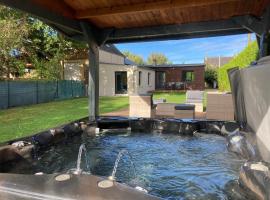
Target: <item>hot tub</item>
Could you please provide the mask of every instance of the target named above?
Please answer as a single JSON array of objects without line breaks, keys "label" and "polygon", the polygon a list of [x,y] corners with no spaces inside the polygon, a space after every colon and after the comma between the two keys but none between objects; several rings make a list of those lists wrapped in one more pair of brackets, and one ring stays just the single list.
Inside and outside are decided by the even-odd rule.
[{"label": "hot tub", "polygon": [[[26,145],[22,147],[16,147],[19,155],[21,149],[31,145],[29,155],[23,154],[1,163],[1,172],[7,174],[1,174],[0,191],[3,192],[10,184],[14,190],[22,191],[25,187],[29,193],[33,189],[34,193],[50,195],[57,197],[64,196],[71,199],[85,199],[88,195],[105,199],[149,199],[157,197],[164,199],[245,199],[252,198],[247,191],[240,188],[238,184],[239,171],[245,160],[227,150],[226,134],[238,128],[234,122],[166,119],[159,119],[115,118],[100,118],[96,123],[82,123],[86,120],[79,121],[51,130],[40,133],[32,137],[24,139]],[[82,153],[81,164],[82,173],[78,175],[72,174],[70,170],[76,168],[78,151],[81,144],[85,144],[86,154]],[[114,170],[114,188],[101,189],[97,187],[99,181],[106,180],[111,175]],[[60,174],[70,174],[70,180],[59,183],[54,178]],[[87,190],[91,181],[93,182],[91,192]],[[118,167],[114,168],[118,156]],[[119,157],[120,151],[125,152]],[[23,179],[29,179],[24,183]],[[70,190],[75,191],[70,194]],[[116,194],[121,196],[112,196]]]}]

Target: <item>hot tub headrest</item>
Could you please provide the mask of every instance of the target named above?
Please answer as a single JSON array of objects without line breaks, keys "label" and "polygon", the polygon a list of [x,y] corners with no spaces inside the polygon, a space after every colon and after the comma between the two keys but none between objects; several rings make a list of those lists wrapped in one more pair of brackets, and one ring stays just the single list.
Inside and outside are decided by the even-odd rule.
[{"label": "hot tub headrest", "polygon": [[191,104],[179,104],[175,106],[175,110],[194,110],[195,109],[195,105]]}]

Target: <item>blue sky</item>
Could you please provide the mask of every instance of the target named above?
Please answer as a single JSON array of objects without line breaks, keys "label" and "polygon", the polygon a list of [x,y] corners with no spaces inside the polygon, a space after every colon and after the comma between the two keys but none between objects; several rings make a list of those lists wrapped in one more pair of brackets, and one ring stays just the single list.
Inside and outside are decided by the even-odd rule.
[{"label": "blue sky", "polygon": [[[174,40],[163,41],[149,42],[125,43],[116,45],[119,50],[124,51],[128,50],[133,53],[137,54],[141,56],[146,60],[149,54],[156,52],[165,54],[174,64],[191,63],[202,63],[205,56],[211,57],[212,56],[232,56],[236,54],[242,50],[246,46],[248,42],[248,38],[247,34],[240,34],[242,35],[224,36],[218,37],[200,38],[196,39]],[[252,35],[252,39],[255,39],[254,35]]]}]

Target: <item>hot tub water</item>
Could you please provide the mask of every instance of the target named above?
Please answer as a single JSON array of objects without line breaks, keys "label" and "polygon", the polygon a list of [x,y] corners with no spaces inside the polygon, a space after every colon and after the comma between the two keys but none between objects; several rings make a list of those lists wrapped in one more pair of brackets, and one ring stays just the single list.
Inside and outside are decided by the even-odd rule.
[{"label": "hot tub water", "polygon": [[[118,181],[133,186],[138,186],[145,189],[151,194],[166,199],[174,200],[179,199],[187,200],[194,199],[228,199],[227,184],[234,180],[238,180],[240,166],[244,163],[244,160],[239,159],[236,155],[227,151],[225,138],[217,135],[196,133],[193,137],[174,134],[164,134],[132,133],[128,132],[119,134],[107,132],[106,134],[95,137],[76,137],[71,141],[51,147],[38,155],[38,158],[34,161],[32,169],[24,172],[29,173],[41,172],[46,173],[67,172],[68,170],[76,167],[78,150],[83,142],[87,151],[87,159],[89,160],[90,170],[87,169],[87,164],[83,158],[80,164],[80,169],[91,174],[106,177],[112,176]],[[134,177],[133,163],[136,169],[136,177]],[[132,157],[132,163],[130,156],[125,152],[128,152]]]}]

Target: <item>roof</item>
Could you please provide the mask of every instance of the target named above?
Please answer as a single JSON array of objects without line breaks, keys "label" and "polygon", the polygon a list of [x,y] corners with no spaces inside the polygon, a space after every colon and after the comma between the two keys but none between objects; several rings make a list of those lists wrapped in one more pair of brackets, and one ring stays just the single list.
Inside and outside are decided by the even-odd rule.
[{"label": "roof", "polygon": [[199,63],[197,64],[172,64],[156,65],[145,65],[144,67],[152,68],[153,69],[168,68],[182,68],[197,67],[205,67],[205,64],[203,63]]},{"label": "roof", "polygon": [[132,66],[138,65],[136,63],[126,57],[125,56],[124,63],[126,65],[134,65]]},{"label": "roof", "polygon": [[102,50],[113,54],[118,55],[122,57],[126,57],[114,46],[116,45],[110,44],[104,44],[106,45],[102,45],[100,48],[100,50]]},{"label": "roof", "polygon": [[84,36],[86,29],[92,33],[98,44],[124,42],[144,40],[160,40],[190,38],[255,32],[260,36],[264,32],[268,17],[270,0],[191,0],[187,1],[181,0],[93,0],[26,0],[0,0],[5,5],[20,9],[38,17],[69,37],[80,40],[87,40]]},{"label": "roof", "polygon": [[[88,59],[88,49],[81,49],[77,51],[72,54],[67,56],[67,59],[70,60],[84,59]],[[116,45],[110,44],[105,44],[100,47],[100,50],[106,51],[106,52],[120,56],[125,58],[125,56],[114,46]]]},{"label": "roof", "polygon": [[233,16],[249,14],[260,17],[265,6],[269,3],[268,0],[191,0],[187,1],[179,0],[147,0],[116,0],[112,1],[96,0],[65,0],[61,1],[49,0],[35,0],[33,3],[72,19],[86,20],[100,28],[125,28],[149,26],[177,24],[191,23],[193,22],[214,20],[227,19]]},{"label": "roof", "polygon": [[231,60],[234,58],[232,57],[224,57],[218,56],[220,57],[206,57],[205,60],[205,65],[210,67],[214,67],[215,68],[220,67],[226,64]]}]

